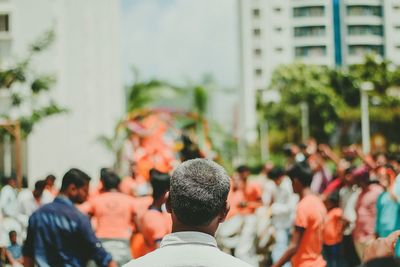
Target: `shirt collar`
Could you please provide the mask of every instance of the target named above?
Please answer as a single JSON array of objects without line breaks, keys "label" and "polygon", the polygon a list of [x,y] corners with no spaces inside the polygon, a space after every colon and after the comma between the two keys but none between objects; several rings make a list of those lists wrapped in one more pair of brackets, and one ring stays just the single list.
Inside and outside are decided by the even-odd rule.
[{"label": "shirt collar", "polygon": [[58,195],[60,196],[58,196],[54,199],[54,203],[55,202],[66,204],[69,206],[75,207],[74,206],[73,202],[68,198],[69,197]]},{"label": "shirt collar", "polygon": [[202,245],[216,247],[217,249],[217,243],[214,237],[208,234],[202,233],[203,232],[189,231],[185,231],[183,232],[177,232],[169,234],[164,237],[161,242],[160,247],[172,246],[177,245],[189,244],[196,245]]}]

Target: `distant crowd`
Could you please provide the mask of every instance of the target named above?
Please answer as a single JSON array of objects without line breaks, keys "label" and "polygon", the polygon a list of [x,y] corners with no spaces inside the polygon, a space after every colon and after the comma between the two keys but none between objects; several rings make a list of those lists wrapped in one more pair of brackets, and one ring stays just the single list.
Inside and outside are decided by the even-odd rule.
[{"label": "distant crowd", "polygon": [[[400,228],[400,156],[381,153],[366,155],[356,146],[345,147],[335,152],[328,145],[319,144],[313,138],[304,144],[287,144],[283,149],[286,159],[282,165],[267,162],[260,173],[255,173],[249,166],[240,165],[230,177],[230,188],[226,198],[226,213],[215,235],[216,241],[221,249],[251,266],[336,267],[356,267],[375,256],[369,247],[379,238],[387,237]],[[17,190],[15,177],[6,178],[0,193],[1,218],[0,225],[1,266],[60,266],[60,258],[74,266],[119,266],[146,255],[162,246],[163,239],[175,232],[174,228],[187,229],[183,225],[195,226],[201,214],[214,213],[215,207],[202,204],[204,210],[198,211],[196,206],[183,203],[169,203],[169,192],[172,187],[174,174],[161,172],[153,167],[145,177],[138,172],[138,164],[131,161],[129,175],[121,179],[111,168],[100,169],[98,185],[89,188],[90,177],[79,169],[70,169],[59,182],[53,174],[35,183],[34,189]],[[400,246],[394,240],[385,253],[389,255],[400,256]],[[175,185],[182,193],[197,185],[189,183],[181,186]],[[177,217],[173,211],[180,207],[188,217]],[[191,179],[201,171],[195,169],[191,174]],[[206,188],[212,186],[204,181],[200,184]],[[182,199],[196,202],[183,194]]]}]

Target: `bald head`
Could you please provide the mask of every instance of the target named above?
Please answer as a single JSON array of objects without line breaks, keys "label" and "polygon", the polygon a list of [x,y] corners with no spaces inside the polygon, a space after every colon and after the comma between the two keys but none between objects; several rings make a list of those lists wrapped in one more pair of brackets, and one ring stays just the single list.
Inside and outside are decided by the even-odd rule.
[{"label": "bald head", "polygon": [[226,208],[226,202],[230,187],[230,180],[228,175],[223,167],[213,161],[202,159],[192,159],[184,162],[176,168],[171,178],[170,195],[170,202],[171,208],[178,220],[182,223],[189,226],[206,226],[222,211]]}]

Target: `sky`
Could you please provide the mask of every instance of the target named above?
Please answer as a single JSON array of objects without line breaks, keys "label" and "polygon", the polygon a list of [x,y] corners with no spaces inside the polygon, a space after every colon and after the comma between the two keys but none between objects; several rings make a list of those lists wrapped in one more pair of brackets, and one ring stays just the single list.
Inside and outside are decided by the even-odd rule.
[{"label": "sky", "polygon": [[124,69],[124,84],[129,83],[132,79],[132,69],[133,65],[139,72],[139,78],[143,80],[154,78],[166,80],[170,82],[180,84],[188,82],[200,82],[205,75],[211,74],[219,85],[232,88],[237,86],[238,80],[238,38],[236,0],[122,0],[122,61]]}]

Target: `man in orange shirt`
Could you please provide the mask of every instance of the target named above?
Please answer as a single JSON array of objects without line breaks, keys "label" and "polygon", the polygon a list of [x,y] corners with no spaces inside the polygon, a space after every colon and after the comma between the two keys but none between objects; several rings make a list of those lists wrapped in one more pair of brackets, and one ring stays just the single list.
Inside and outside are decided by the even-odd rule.
[{"label": "man in orange shirt", "polygon": [[288,172],[289,177],[292,179],[293,191],[300,195],[300,201],[297,206],[296,210],[295,227],[292,238],[288,248],[281,258],[272,267],[281,267],[291,259],[292,267],[325,267],[326,263],[322,256],[324,221],[327,215],[326,209],[320,198],[312,193],[310,187],[312,180],[312,173],[307,165],[296,163]]},{"label": "man in orange shirt", "polygon": [[96,235],[102,242],[106,250],[110,252],[113,258],[120,266],[130,260],[131,256],[129,252],[129,242],[134,225],[134,220],[136,212],[136,207],[134,198],[118,191],[119,181],[120,183],[119,177],[113,172],[108,170],[102,173],[103,193],[99,194],[80,206],[80,210],[95,219],[97,224],[95,231]]},{"label": "man in orange shirt", "polygon": [[254,182],[249,182],[248,179],[251,173],[249,168],[244,165],[237,167],[238,183],[238,188],[241,192],[240,196],[242,197],[241,201],[236,200],[239,204],[236,211],[243,217],[243,226],[240,233],[240,237],[234,253],[234,256],[254,266],[258,266],[258,261],[256,253],[255,241],[256,239],[256,229],[257,219],[254,213],[257,208],[262,206],[262,193],[261,186]]},{"label": "man in orange shirt", "polygon": [[169,174],[160,172],[154,169],[150,171],[151,184],[153,189],[153,202],[143,214],[138,219],[139,234],[136,234],[133,240],[132,251],[134,258],[138,258],[158,248],[163,237],[171,232],[172,224],[171,215],[165,210],[165,204],[170,185],[170,178]]},{"label": "man in orange shirt", "polygon": [[343,266],[342,259],[342,253],[343,227],[343,220],[342,218],[343,214],[342,210],[339,206],[339,191],[334,191],[336,192],[331,193],[325,201],[325,205],[328,211],[328,216],[325,223],[324,232],[324,245],[323,252],[325,259],[327,262],[328,267],[338,267]]}]

